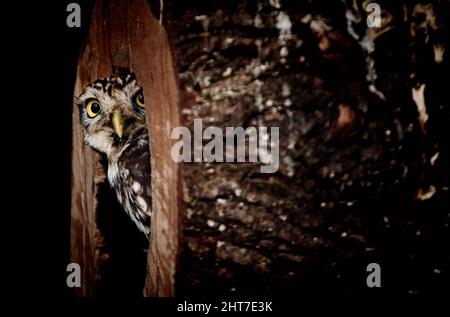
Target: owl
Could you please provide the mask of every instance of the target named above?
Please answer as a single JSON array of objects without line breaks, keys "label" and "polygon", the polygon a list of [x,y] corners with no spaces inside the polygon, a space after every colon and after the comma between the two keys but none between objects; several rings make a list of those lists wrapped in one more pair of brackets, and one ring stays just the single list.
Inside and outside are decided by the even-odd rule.
[{"label": "owl", "polygon": [[149,138],[147,130],[143,90],[138,83],[134,74],[126,69],[120,69],[118,73],[106,78],[99,79],[88,85],[76,99],[79,108],[80,120],[84,130],[84,139],[85,143],[106,156],[108,164],[107,171],[108,182],[114,191],[120,204],[139,229],[148,239],[150,231],[151,202]]}]

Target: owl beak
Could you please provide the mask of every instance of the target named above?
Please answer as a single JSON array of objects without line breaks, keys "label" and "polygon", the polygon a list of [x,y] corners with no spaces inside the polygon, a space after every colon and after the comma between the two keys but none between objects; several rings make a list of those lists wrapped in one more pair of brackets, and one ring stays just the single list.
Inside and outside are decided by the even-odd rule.
[{"label": "owl beak", "polygon": [[112,123],[113,127],[119,138],[122,138],[123,132],[124,121],[122,116],[121,113],[116,111],[116,112],[113,113],[112,119]]}]

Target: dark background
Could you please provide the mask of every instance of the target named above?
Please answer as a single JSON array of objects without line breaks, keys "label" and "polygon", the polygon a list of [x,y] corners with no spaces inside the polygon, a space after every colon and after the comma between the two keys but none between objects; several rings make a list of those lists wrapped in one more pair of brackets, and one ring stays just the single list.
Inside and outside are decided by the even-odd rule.
[{"label": "dark background", "polygon": [[88,27],[91,5],[91,1],[76,1],[82,6],[82,28],[70,28],[66,26],[67,4],[75,1],[31,2],[21,2],[12,7],[2,6],[3,40],[2,50],[5,54],[3,66],[3,92],[7,99],[2,106],[3,135],[7,142],[3,146],[4,169],[2,197],[2,236],[1,241],[2,293],[13,295],[72,295],[65,283],[66,267],[69,262],[70,242],[70,189],[72,97],[79,51]]}]

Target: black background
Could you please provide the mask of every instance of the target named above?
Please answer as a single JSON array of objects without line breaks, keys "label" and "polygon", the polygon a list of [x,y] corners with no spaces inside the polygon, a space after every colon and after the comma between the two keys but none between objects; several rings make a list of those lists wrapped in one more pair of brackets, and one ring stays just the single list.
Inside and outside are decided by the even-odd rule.
[{"label": "black background", "polygon": [[10,295],[48,295],[69,296],[73,293],[66,286],[66,267],[69,262],[70,242],[70,189],[72,97],[78,56],[83,40],[86,35],[92,4],[88,1],[76,1],[82,8],[82,28],[68,28],[66,24],[66,7],[71,1],[35,1],[28,3],[17,3],[13,8],[2,5],[3,61],[2,84],[4,99],[2,103],[2,126],[4,141],[2,151],[4,173],[1,210],[2,216],[1,261],[3,278],[0,285],[3,293]]}]

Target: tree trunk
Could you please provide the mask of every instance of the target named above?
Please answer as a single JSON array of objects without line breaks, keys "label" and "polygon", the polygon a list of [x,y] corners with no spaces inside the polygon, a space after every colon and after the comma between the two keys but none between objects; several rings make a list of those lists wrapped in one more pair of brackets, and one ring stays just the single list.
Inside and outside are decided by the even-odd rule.
[{"label": "tree trunk", "polygon": [[[431,154],[426,147],[429,136],[422,129],[412,91],[417,83],[426,82],[438,97],[426,101],[428,111],[437,110],[448,118],[448,97],[441,85],[446,79],[441,77],[446,66],[431,59],[426,61],[435,70],[432,76],[419,73],[425,61],[411,57],[411,50],[419,56],[417,38],[412,35],[414,7],[383,1],[381,8],[388,18],[378,29],[366,28],[366,14],[339,1],[171,1],[166,7],[178,69],[181,122],[193,131],[193,120],[202,119],[203,127],[248,127],[253,126],[280,127],[280,167],[275,174],[262,174],[258,163],[228,163],[185,163],[181,170],[183,204],[180,213],[182,226],[175,292],[181,295],[292,295],[317,293],[358,294],[374,291],[366,286],[367,266],[373,262],[380,264],[383,271],[384,292],[433,292],[445,286],[446,278],[432,279],[433,268],[444,267],[450,253],[444,251],[448,228],[441,221],[447,218],[448,164],[429,166]],[[364,32],[376,48],[373,52],[365,51]],[[349,22],[348,10],[361,17],[359,24]],[[443,133],[445,125],[429,122],[427,126]],[[436,145],[441,154],[447,153],[448,141]],[[439,246],[439,251],[430,251],[430,245]],[[442,28],[428,32],[444,32]],[[441,164],[449,158],[444,154]]]},{"label": "tree trunk", "polygon": [[[117,67],[122,66],[128,67],[136,73],[139,82],[144,90],[151,146],[152,185],[153,203],[152,235],[149,256],[149,271],[146,290],[147,295],[169,296],[173,294],[173,278],[175,270],[175,255],[177,247],[178,221],[178,166],[170,158],[170,133],[173,127],[178,126],[177,93],[171,55],[165,30],[151,12],[147,2],[142,0],[131,1],[121,0],[106,1],[98,0],[93,10],[89,35],[86,44],[81,52],[74,95],[77,96],[87,84],[99,78],[110,76]],[[111,269],[112,264],[107,262],[123,263],[119,258],[129,254],[126,249],[119,251],[109,244],[113,238],[105,237],[100,224],[100,209],[104,209],[102,219],[106,228],[110,225],[113,206],[107,203],[102,204],[101,200],[116,200],[113,194],[100,195],[101,186],[105,184],[105,169],[100,155],[84,144],[78,110],[74,104],[73,116],[72,211],[72,261],[80,264],[83,272],[82,288],[76,291],[78,295],[93,295],[97,293],[96,287],[104,277],[104,271],[106,267],[115,272],[107,275],[112,281],[102,281],[113,288],[118,274],[124,277],[120,280],[131,279],[131,275],[143,265],[136,263],[124,264],[128,272],[121,263],[116,269]],[[135,249],[134,240],[125,240],[125,248]],[[135,254],[134,260],[142,262],[142,256]],[[124,241],[115,241],[116,245],[120,245]],[[125,236],[123,232],[116,232],[120,236]]]}]

